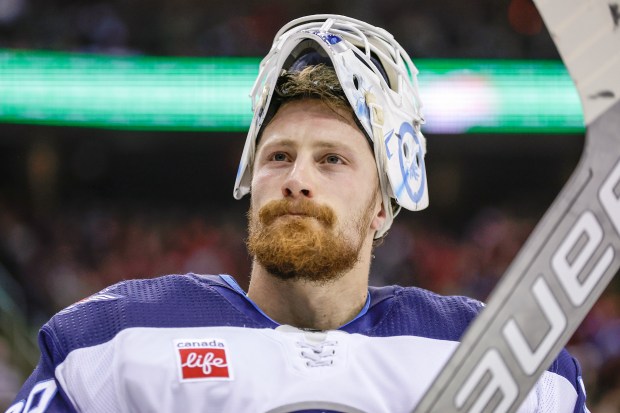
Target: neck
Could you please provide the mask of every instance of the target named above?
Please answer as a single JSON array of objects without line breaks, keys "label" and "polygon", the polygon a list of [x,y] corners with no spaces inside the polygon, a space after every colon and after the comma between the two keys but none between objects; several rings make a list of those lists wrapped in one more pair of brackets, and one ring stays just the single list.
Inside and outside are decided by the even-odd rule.
[{"label": "neck", "polygon": [[370,246],[360,251],[360,256],[365,258],[359,260],[356,266],[336,280],[325,283],[315,283],[296,279],[282,280],[266,271],[258,262],[254,261],[248,295],[269,317],[281,324],[285,324],[300,328],[309,328],[321,330],[336,329],[350,321],[359,313],[365,304],[368,292],[368,279],[371,253]]}]

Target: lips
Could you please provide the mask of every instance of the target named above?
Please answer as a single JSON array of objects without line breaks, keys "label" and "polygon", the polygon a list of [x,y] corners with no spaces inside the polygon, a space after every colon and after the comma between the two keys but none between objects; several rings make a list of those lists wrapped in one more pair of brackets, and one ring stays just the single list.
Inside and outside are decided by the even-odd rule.
[{"label": "lips", "polygon": [[281,218],[302,219],[314,219],[319,220],[319,218],[315,216],[303,213],[298,213],[288,212],[279,215],[274,218],[276,219]]},{"label": "lips", "polygon": [[274,220],[280,217],[286,216],[304,218],[314,218],[329,227],[333,226],[335,219],[335,214],[329,207],[317,204],[311,201],[301,201],[294,204],[286,200],[276,200],[270,202],[263,206],[259,212],[259,218],[263,224],[267,225],[271,224]]}]

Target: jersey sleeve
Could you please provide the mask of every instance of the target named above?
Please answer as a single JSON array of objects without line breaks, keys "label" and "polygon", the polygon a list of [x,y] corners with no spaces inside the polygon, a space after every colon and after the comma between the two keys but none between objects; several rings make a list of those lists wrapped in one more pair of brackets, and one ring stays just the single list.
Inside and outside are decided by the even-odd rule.
[{"label": "jersey sleeve", "polygon": [[[570,384],[559,386],[539,386],[540,395],[539,396],[539,409],[542,411],[562,411],[568,413],[590,413],[586,407],[586,393],[582,378],[582,372],[578,361],[565,349],[563,349],[547,371],[553,375],[558,376]],[[566,400],[575,400],[574,405],[566,406]],[[545,380],[541,379],[539,385]],[[558,406],[565,406],[561,408]]]},{"label": "jersey sleeve", "polygon": [[559,354],[558,361],[564,356],[574,366],[574,370],[571,369],[573,375],[569,375],[569,381],[571,381],[576,390],[577,394],[577,399],[575,404],[574,413],[590,413],[586,406],[586,393],[584,383],[582,377],[582,373],[580,365],[578,361],[565,350],[564,350]]},{"label": "jersey sleeve", "polygon": [[58,347],[55,343],[50,331],[44,326],[39,333],[39,346],[41,354],[38,364],[17,395],[13,403],[4,413],[77,413],[77,411],[67,396],[61,384],[55,377],[55,369],[58,363],[58,359],[55,355],[59,354]]}]

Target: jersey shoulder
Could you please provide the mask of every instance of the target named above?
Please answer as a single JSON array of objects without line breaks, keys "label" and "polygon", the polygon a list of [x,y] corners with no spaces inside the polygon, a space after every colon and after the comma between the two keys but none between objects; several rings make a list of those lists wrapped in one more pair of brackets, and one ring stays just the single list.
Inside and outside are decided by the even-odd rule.
[{"label": "jersey shoulder", "polygon": [[149,327],[160,328],[224,326],[238,325],[259,326],[258,317],[252,312],[252,308],[235,305],[237,293],[217,276],[187,274],[185,275],[170,275],[149,279],[141,279],[122,281],[68,307],[56,314],[41,328],[41,333],[53,341],[54,347],[63,349],[65,354],[77,348],[97,345],[110,340],[122,330],[134,327]]},{"label": "jersey shoulder", "polygon": [[411,335],[436,339],[458,341],[471,322],[479,313],[484,306],[480,301],[464,296],[448,296],[440,295],[418,287],[408,287],[392,286],[371,289],[371,294],[377,297],[378,302],[376,310],[383,314],[373,332],[378,335]]},{"label": "jersey shoulder", "polygon": [[[416,287],[405,287],[393,286],[371,289],[371,293],[376,297],[376,310],[382,314],[370,335],[383,336],[409,335],[442,340],[459,341],[467,328],[484,307],[483,302],[464,296],[444,296]],[[577,406],[583,406],[585,402],[585,393],[581,376],[580,363],[564,348],[546,371],[562,377],[571,383],[577,394]]]}]

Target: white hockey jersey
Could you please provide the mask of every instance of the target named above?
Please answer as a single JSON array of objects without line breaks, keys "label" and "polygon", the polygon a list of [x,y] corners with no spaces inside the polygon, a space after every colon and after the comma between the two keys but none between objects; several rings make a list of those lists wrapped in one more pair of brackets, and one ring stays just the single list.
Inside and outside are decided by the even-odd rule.
[{"label": "white hockey jersey", "polygon": [[[445,297],[417,288],[390,287],[370,288],[366,306],[355,319],[337,330],[323,331],[305,331],[277,324],[260,310],[228,275],[210,276],[188,274],[121,282],[59,312],[40,331],[41,360],[7,412],[14,413],[75,412],[235,412],[411,412],[456,347],[464,330],[481,309],[480,302],[463,297]],[[582,412],[586,408],[579,364],[564,350],[544,374],[521,407],[519,412]]]}]

